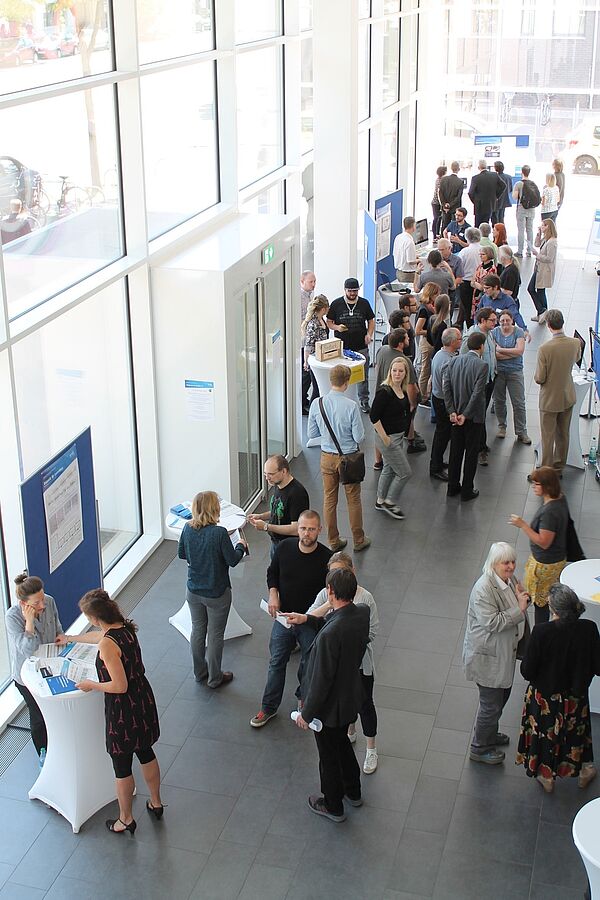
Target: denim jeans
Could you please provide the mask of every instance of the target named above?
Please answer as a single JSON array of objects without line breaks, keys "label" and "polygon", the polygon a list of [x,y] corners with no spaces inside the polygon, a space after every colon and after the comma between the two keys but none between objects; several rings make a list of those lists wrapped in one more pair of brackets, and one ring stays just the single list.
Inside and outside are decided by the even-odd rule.
[{"label": "denim jeans", "polygon": [[506,396],[507,388],[513,410],[514,431],[516,436],[527,434],[524,380],[523,369],[509,371],[498,371],[496,377],[494,388],[494,397],[495,411],[499,425],[507,426],[507,411]]},{"label": "denim jeans", "polygon": [[[315,636],[314,630],[307,625],[293,626],[287,629],[278,622],[274,620],[269,645],[270,657],[267,680],[262,699],[261,710],[267,713],[275,713],[281,704],[285,682],[287,664],[297,641],[301,649],[301,659],[298,671],[298,679],[300,683],[306,656]],[[298,689],[295,696],[299,696]]]},{"label": "denim jeans", "polygon": [[516,217],[518,233],[518,253],[523,254],[524,240],[526,234],[527,250],[530,252],[533,246],[533,223],[535,216],[535,209],[524,209],[520,203],[516,211]]},{"label": "denim jeans", "polygon": [[360,354],[365,358],[364,375],[364,381],[357,383],[357,394],[359,403],[369,403],[369,347],[355,351]]},{"label": "denim jeans", "polygon": [[231,603],[231,588],[227,588],[219,598],[208,598],[187,590],[186,599],[190,610],[192,622],[192,630],[190,638],[190,646],[192,655],[194,675],[198,682],[206,678],[208,686],[212,688],[219,686],[223,676],[221,665],[224,642],[224,635]]},{"label": "denim jeans", "polygon": [[379,479],[377,491],[378,498],[392,505],[396,505],[404,488],[412,473],[405,450],[405,439],[403,435],[399,434],[390,435],[391,442],[390,446],[386,446],[376,431],[375,436],[375,442],[383,458],[384,466]]}]

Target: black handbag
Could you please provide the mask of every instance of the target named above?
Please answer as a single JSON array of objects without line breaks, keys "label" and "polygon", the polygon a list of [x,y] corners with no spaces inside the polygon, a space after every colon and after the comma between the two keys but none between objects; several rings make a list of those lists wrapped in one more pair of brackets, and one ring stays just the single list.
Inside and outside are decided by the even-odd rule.
[{"label": "black handbag", "polygon": [[341,484],[356,484],[360,483],[364,480],[366,472],[365,465],[364,454],[358,447],[355,452],[348,454],[343,454],[338,440],[332,428],[324,409],[323,398],[319,398],[319,405],[322,417],[340,457],[339,473]]},{"label": "black handbag", "polygon": [[574,562],[586,559],[586,557],[581,546],[574,524],[572,517],[569,514],[566,539],[566,558],[568,562]]},{"label": "black handbag", "polygon": [[519,641],[517,646],[516,659],[523,661],[531,635],[531,629],[527,613],[526,612],[524,623],[524,631],[523,635]]}]

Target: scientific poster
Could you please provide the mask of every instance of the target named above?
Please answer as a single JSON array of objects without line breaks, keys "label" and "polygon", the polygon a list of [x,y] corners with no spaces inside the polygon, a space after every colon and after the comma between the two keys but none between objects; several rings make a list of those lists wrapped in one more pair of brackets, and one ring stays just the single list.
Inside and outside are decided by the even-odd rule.
[{"label": "scientific poster", "polygon": [[377,231],[376,244],[376,257],[377,261],[385,258],[389,256],[391,252],[391,202],[376,211],[376,227]]},{"label": "scientific poster", "polygon": [[74,444],[49,467],[42,472],[42,489],[47,532],[49,557],[49,573],[54,572],[73,552],[83,542],[83,529],[80,478],[76,447]]},{"label": "scientific poster", "polygon": [[215,408],[214,391],[215,385],[213,381],[203,381],[187,379],[185,381],[186,402],[188,419],[198,421],[213,421],[215,417]]}]

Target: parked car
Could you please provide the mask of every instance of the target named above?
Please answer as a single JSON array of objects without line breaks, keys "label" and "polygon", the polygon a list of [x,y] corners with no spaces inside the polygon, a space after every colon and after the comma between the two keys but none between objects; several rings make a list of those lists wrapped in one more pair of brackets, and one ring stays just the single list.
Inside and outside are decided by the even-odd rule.
[{"label": "parked car", "polygon": [[10,201],[15,198],[19,198],[25,208],[31,207],[34,189],[40,185],[41,179],[40,173],[30,168],[11,156],[0,156],[0,213],[5,214],[10,211]]},{"label": "parked car", "polygon": [[78,52],[78,39],[76,33],[63,34],[57,26],[48,26],[44,31],[35,37],[35,51],[37,59],[55,59],[70,55],[73,56]]},{"label": "parked car", "polygon": [[28,37],[22,37],[17,40],[13,38],[5,39],[0,40],[0,66],[5,67],[19,66],[24,63],[28,62],[32,63],[36,61],[35,47],[32,39]]},{"label": "parked car", "polygon": [[587,118],[565,136],[566,148],[561,155],[566,167],[570,168],[575,174],[600,174],[600,116],[593,118]]}]

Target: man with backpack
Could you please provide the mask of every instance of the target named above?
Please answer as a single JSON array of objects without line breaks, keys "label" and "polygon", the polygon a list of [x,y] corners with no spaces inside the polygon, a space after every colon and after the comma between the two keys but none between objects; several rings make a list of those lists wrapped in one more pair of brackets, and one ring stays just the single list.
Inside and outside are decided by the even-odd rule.
[{"label": "man with backpack", "polygon": [[527,165],[523,165],[521,172],[521,180],[514,185],[513,194],[513,199],[517,201],[516,216],[518,235],[518,248],[515,257],[523,257],[525,233],[527,241],[527,256],[532,256],[533,238],[533,223],[535,215],[535,209],[541,204],[541,196],[537,185],[529,177],[531,168]]}]

